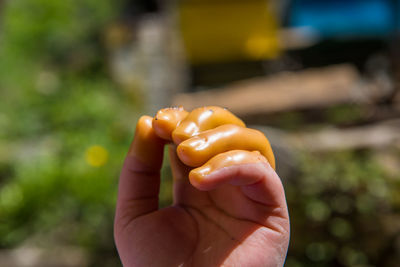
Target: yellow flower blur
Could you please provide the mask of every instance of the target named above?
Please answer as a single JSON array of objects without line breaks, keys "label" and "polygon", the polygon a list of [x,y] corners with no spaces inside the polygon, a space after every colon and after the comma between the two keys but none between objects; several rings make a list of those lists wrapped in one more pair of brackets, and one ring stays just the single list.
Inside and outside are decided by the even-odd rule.
[{"label": "yellow flower blur", "polygon": [[104,147],[97,145],[93,145],[86,150],[86,162],[90,165],[94,167],[98,167],[102,166],[106,164],[108,160],[108,152]]}]

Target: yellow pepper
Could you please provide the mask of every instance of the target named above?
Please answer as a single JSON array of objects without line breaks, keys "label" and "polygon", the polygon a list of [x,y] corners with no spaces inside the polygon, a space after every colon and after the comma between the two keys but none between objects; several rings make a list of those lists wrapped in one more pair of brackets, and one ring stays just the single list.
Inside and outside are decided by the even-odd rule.
[{"label": "yellow pepper", "polygon": [[231,124],[225,124],[227,125],[222,125],[210,130],[202,132],[195,136],[179,144],[177,148],[177,153],[182,162],[187,165],[193,167],[198,167],[204,164],[212,157],[218,154],[232,150],[258,151],[267,158],[273,168],[275,168],[275,162],[271,147],[267,138],[260,131]]},{"label": "yellow pepper", "polygon": [[[258,151],[266,158],[271,166],[275,169],[275,159],[268,139],[259,131],[245,127],[245,123],[226,109],[214,106],[196,108],[189,113],[181,107],[161,109],[154,118],[152,124],[155,132],[159,137],[168,141],[173,141],[177,146],[177,152],[178,156],[183,163],[192,167],[199,167],[211,159],[215,166],[219,165],[218,161],[223,160],[222,156],[216,156],[222,153],[233,150]],[[259,161],[259,156],[255,157],[250,153],[245,160],[255,160]],[[224,165],[238,164],[240,162],[232,161],[224,161]],[[236,152],[243,156],[245,154]]]},{"label": "yellow pepper", "polygon": [[275,169],[275,159],[268,139],[258,130],[246,128],[244,123],[229,111],[220,107],[211,106],[196,109],[189,113],[181,107],[161,109],[154,118],[142,115],[137,124],[135,137],[131,145],[128,155],[135,157],[151,169],[157,169],[161,166],[163,157],[163,148],[166,143],[172,141],[177,146],[176,152],[180,160],[187,166],[196,167],[189,174],[190,180],[198,181],[211,173],[223,168],[235,165],[254,163],[264,163],[268,161],[271,167]]},{"label": "yellow pepper", "polygon": [[240,126],[245,127],[244,122],[238,118],[233,114],[226,109],[220,107],[212,106],[208,106],[195,109],[189,113],[186,117],[172,133],[172,138],[175,144],[178,144],[187,139],[204,131],[212,129],[225,124],[234,124]]},{"label": "yellow pepper", "polygon": [[153,120],[152,125],[154,129],[158,136],[168,141],[172,141],[172,133],[186,116],[188,115],[188,112],[183,109],[183,107],[173,107],[171,108],[166,108],[159,110]]}]

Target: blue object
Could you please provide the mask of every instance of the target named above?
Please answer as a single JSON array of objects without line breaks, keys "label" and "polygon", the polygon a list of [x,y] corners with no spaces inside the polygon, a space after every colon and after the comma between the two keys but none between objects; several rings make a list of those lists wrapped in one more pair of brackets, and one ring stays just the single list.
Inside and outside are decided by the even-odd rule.
[{"label": "blue object", "polygon": [[289,27],[303,27],[314,34],[323,39],[328,38],[383,38],[391,36],[397,29],[400,29],[400,22],[398,22],[396,17],[399,16],[399,0],[394,1],[392,0],[293,0],[288,19]]}]

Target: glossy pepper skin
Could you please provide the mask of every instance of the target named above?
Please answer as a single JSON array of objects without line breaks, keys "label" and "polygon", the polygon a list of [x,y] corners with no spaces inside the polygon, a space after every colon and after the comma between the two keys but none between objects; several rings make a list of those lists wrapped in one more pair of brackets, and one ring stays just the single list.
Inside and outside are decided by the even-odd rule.
[{"label": "glossy pepper skin", "polygon": [[271,147],[267,138],[260,131],[231,124],[225,124],[217,127],[211,130],[205,131],[179,144],[177,151],[179,157],[184,164],[193,167],[199,167],[208,161],[211,155],[214,155],[233,150],[258,151],[267,158],[273,168],[275,167],[275,163]]},{"label": "glossy pepper skin", "polygon": [[208,106],[195,109],[188,114],[185,118],[179,125],[172,133],[172,138],[175,144],[178,144],[189,138],[202,132],[226,124],[232,124],[240,126],[245,127],[244,122],[238,118],[228,110],[220,107],[212,106]]},{"label": "glossy pepper skin", "polygon": [[164,139],[168,141],[172,141],[172,132],[177,128],[181,121],[185,119],[188,114],[189,113],[182,108],[184,107],[172,107],[170,108],[165,108],[158,111],[152,122],[152,126],[159,137]]},{"label": "glossy pepper skin", "polygon": [[[183,163],[191,167],[199,167],[207,162],[211,161],[214,166],[226,167],[238,164],[254,162],[259,162],[261,154],[266,158],[271,166],[275,169],[275,159],[268,139],[259,131],[245,127],[245,123],[226,109],[214,106],[210,106],[196,109],[190,112],[185,111],[182,107],[161,109],[153,119],[152,124],[155,133],[162,139],[169,141],[173,141],[177,146],[177,152],[178,156]],[[224,155],[229,156],[231,160],[227,160],[219,154],[231,151],[235,151]],[[257,158],[251,153],[244,153],[241,151],[258,151]],[[240,161],[232,160],[240,158]]]}]

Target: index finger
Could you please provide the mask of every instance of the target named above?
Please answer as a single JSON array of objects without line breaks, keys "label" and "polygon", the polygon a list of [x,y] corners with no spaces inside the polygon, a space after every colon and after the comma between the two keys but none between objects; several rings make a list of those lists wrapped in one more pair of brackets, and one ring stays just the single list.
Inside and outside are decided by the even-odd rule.
[{"label": "index finger", "polygon": [[162,164],[164,147],[165,141],[160,138],[156,135],[152,126],[152,117],[146,116],[142,116],[139,120],[136,127],[135,136],[133,140],[121,172],[119,183],[118,195],[115,220],[115,231],[121,231],[131,221],[141,215],[149,213],[158,209],[158,198],[160,182],[160,169]]}]

